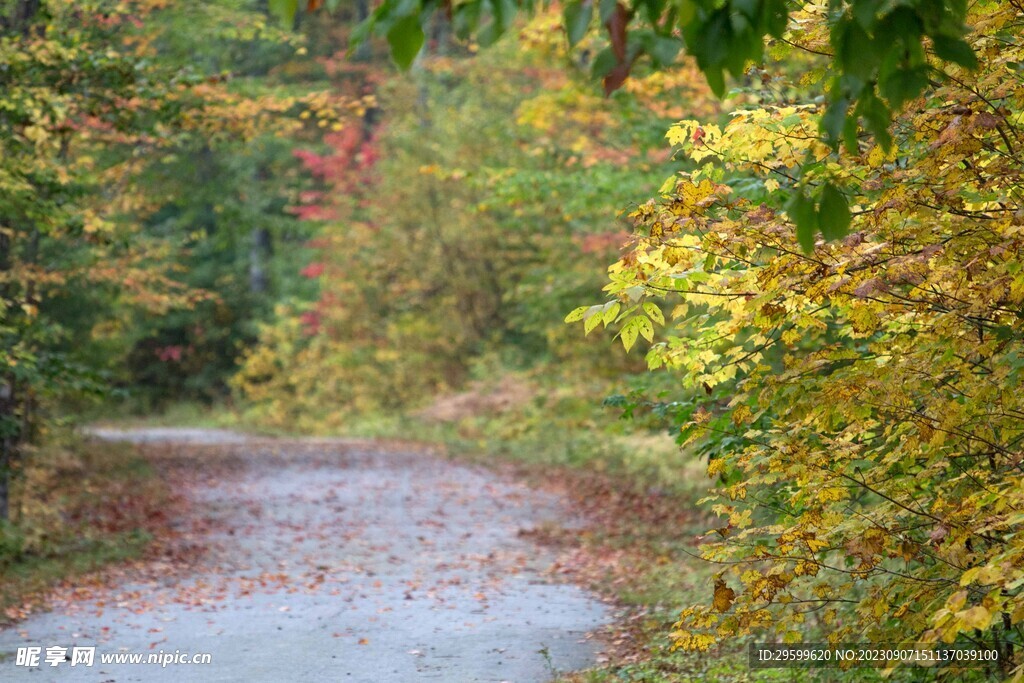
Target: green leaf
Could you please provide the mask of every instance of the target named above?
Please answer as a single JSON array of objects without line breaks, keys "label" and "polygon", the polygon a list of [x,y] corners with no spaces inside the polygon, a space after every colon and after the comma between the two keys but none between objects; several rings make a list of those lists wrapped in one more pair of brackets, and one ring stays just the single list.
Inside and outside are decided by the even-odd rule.
[{"label": "green leaf", "polygon": [[978,68],[977,58],[969,44],[959,38],[937,35],[932,37],[934,51],[937,56],[946,61],[952,62],[973,70]]},{"label": "green leaf", "polygon": [[725,84],[724,75],[722,69],[717,67],[709,67],[704,73],[710,87],[715,95],[721,98],[725,93]]},{"label": "green leaf", "polygon": [[350,57],[353,54],[358,46],[369,39],[373,32],[386,24],[391,13],[392,7],[388,4],[381,4],[364,20],[355,26],[349,37],[349,42],[347,53]]},{"label": "green leaf", "polygon": [[869,30],[874,26],[877,20],[877,13],[883,4],[883,0],[854,0],[852,4],[852,12],[855,19],[864,29]]},{"label": "green leaf", "polygon": [[418,13],[398,19],[387,32],[387,39],[390,46],[393,59],[401,69],[408,70],[418,55],[424,43],[425,38]]},{"label": "green leaf", "polygon": [[480,16],[482,12],[482,0],[471,0],[467,2],[459,4],[455,7],[452,22],[456,35],[463,40],[469,40],[479,25]]},{"label": "green leaf", "polygon": [[681,26],[687,25],[695,18],[697,10],[697,6],[694,0],[677,0],[676,4],[677,14],[677,24]]},{"label": "green leaf", "polygon": [[569,313],[564,319],[564,323],[571,323],[583,320],[584,315],[589,308],[588,306],[580,306]]},{"label": "green leaf", "polygon": [[843,138],[844,144],[848,152],[852,155],[858,154],[858,136],[859,130],[858,121],[855,116],[847,116],[843,129]]},{"label": "green leaf", "polygon": [[708,78],[711,79],[711,72],[717,69],[719,73],[730,58],[730,51],[736,47],[733,43],[733,33],[730,20],[730,8],[726,6],[716,11],[703,21],[699,19],[687,28],[686,42],[689,50],[697,60],[700,67]]},{"label": "green leaf", "polygon": [[584,330],[586,335],[587,335],[601,323],[603,319],[602,310],[603,306],[590,306],[585,314]]},{"label": "green leaf", "polygon": [[[842,133],[847,117],[847,112],[851,102],[845,98],[839,98],[830,102],[826,111],[820,120],[820,128],[828,143],[835,146],[841,138]],[[832,88],[838,87],[835,83]]]},{"label": "green leaf", "polygon": [[298,6],[298,0],[269,0],[268,5],[270,13],[277,17],[284,26],[290,29],[293,25]]},{"label": "green leaf", "polygon": [[593,13],[593,6],[591,0],[573,0],[565,5],[563,14],[566,31],[570,47],[577,45],[585,36],[590,24]]},{"label": "green leaf", "polygon": [[844,73],[858,77],[863,81],[869,80],[878,64],[878,49],[868,34],[858,23],[848,21],[837,24],[836,33],[833,37],[833,42],[836,47],[837,57]]},{"label": "green leaf", "polygon": [[658,25],[662,20],[662,18],[666,11],[666,6],[668,1],[675,2],[675,0],[643,0],[635,5],[636,11],[643,10],[645,23],[652,26]]},{"label": "green leaf", "polygon": [[659,307],[654,302],[645,302],[643,306],[644,311],[649,315],[651,319],[662,325],[665,325],[665,319],[663,314]]},{"label": "green leaf", "polygon": [[750,19],[756,19],[759,12],[760,3],[759,0],[732,0],[731,4],[731,8],[734,12],[738,12]]},{"label": "green leaf", "polygon": [[659,36],[655,36],[651,42],[647,51],[657,65],[664,66],[669,66],[674,63],[682,47],[682,43],[674,38]]},{"label": "green leaf", "polygon": [[867,129],[873,134],[880,145],[887,151],[891,148],[892,140],[888,128],[891,123],[891,111],[875,93],[871,85],[867,85],[862,91],[855,110],[855,114],[865,119]]},{"label": "green leaf", "polygon": [[601,79],[610,73],[613,68],[617,65],[618,61],[611,48],[609,46],[597,54],[593,61],[591,69],[592,76],[596,79]]},{"label": "green leaf", "polygon": [[813,201],[801,192],[796,191],[785,207],[790,218],[796,225],[796,236],[804,252],[808,254],[812,252],[814,248],[815,234],[818,228],[818,218]]},{"label": "green leaf", "polygon": [[876,22],[874,33],[876,40],[883,45],[890,45],[902,43],[908,47],[913,44],[920,44],[920,37],[923,31],[921,19],[910,7],[901,6],[896,8],[891,12]]},{"label": "green leaf", "polygon": [[788,12],[785,0],[765,0],[762,4],[765,28],[769,34],[777,38],[782,38],[785,32],[788,22]]},{"label": "green leaf", "polygon": [[901,107],[903,103],[916,97],[928,86],[927,67],[921,66],[910,69],[898,69],[887,76],[879,85],[880,92],[884,95],[895,110]]},{"label": "green leaf", "polygon": [[845,195],[830,183],[824,186],[818,216],[818,220],[822,233],[826,240],[830,241],[842,238],[847,234],[851,221],[851,215]]},{"label": "green leaf", "polygon": [[615,10],[618,0],[599,0],[599,14],[601,23],[604,24],[608,22]]},{"label": "green leaf", "polygon": [[639,317],[634,317],[627,322],[620,332],[620,338],[627,353],[635,343],[639,334],[638,323]]},{"label": "green leaf", "polygon": [[638,320],[637,326],[639,333],[642,336],[649,342],[653,341],[654,330],[652,322],[649,318],[643,316],[639,316],[633,320]]},{"label": "green leaf", "polygon": [[496,28],[496,37],[499,37],[511,26],[518,8],[516,0],[490,0],[491,13],[493,17],[492,25]]},{"label": "green leaf", "polygon": [[621,304],[617,301],[608,303],[607,307],[602,316],[602,318],[605,328],[616,319],[621,309]]}]

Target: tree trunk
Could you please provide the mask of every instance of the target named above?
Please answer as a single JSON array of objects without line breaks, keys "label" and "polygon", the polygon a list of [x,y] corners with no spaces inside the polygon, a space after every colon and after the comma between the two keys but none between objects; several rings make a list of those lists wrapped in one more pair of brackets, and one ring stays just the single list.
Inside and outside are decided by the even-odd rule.
[{"label": "tree trunk", "polygon": [[[19,455],[19,446],[30,429],[31,414],[26,405],[20,404],[15,379],[9,375],[0,376],[0,521],[8,521],[11,516],[11,485],[13,470]],[[16,34],[27,37],[37,24],[36,20],[41,8],[41,0],[14,0],[6,5],[6,12],[0,14],[0,36],[10,36]],[[19,300],[34,304],[35,294],[34,282],[23,284],[24,289],[20,292],[17,285],[7,282],[0,290],[0,297],[7,306],[16,309]],[[0,235],[0,272],[9,271],[15,258],[13,237],[8,234]],[[27,256],[33,261],[38,253],[40,235],[38,230],[33,230],[29,239]],[[12,216],[6,216],[0,223],[9,222],[18,223]],[[14,342],[10,342],[7,349],[9,353],[19,341],[16,337]]]},{"label": "tree trunk", "polygon": [[255,228],[252,233],[252,243],[250,249],[250,266],[249,270],[250,288],[251,293],[262,294],[269,290],[269,276],[267,272],[267,263],[272,253],[272,239],[269,230],[265,228]]},{"label": "tree trunk", "polygon": [[[13,378],[3,375],[0,379],[0,521],[7,521],[10,516],[10,486],[12,465],[15,458],[17,413],[15,403]],[[12,236],[8,234],[0,234],[0,273],[10,270],[12,262],[13,242]],[[14,292],[12,283],[7,281],[0,288],[0,299],[9,306],[13,305]],[[3,339],[9,353],[15,342],[5,339]]]},{"label": "tree trunk", "polygon": [[15,460],[17,443],[16,436],[13,432],[16,418],[16,407],[12,381],[8,379],[0,383],[0,521],[6,521],[10,519],[10,488],[12,469]]},{"label": "tree trunk", "polygon": [[[354,53],[354,59],[360,61],[369,61],[372,57],[371,41],[367,39],[362,42],[356,49]],[[356,0],[355,6],[356,8],[356,16],[358,23],[361,23],[369,17],[370,9],[369,0]]]},{"label": "tree trunk", "polygon": [[27,34],[29,28],[40,8],[40,0],[15,0],[13,5],[5,16],[0,16],[0,34],[18,33],[23,34]]}]

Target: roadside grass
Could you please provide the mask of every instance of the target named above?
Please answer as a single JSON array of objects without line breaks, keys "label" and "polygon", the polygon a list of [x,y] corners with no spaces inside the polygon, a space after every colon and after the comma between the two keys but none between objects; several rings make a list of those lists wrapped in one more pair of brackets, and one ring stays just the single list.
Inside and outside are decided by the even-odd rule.
[{"label": "roadside grass", "polygon": [[130,446],[84,440],[67,432],[58,432],[28,458],[29,466],[17,472],[13,482],[11,521],[0,526],[0,625],[20,618],[40,605],[47,591],[62,582],[94,572],[107,566],[141,557],[157,532],[165,525],[169,489],[147,462]]},{"label": "roadside grass", "polygon": [[180,402],[167,405],[159,411],[148,414],[140,414],[127,404],[107,404],[76,416],[78,422],[86,422],[99,426],[115,426],[120,428],[188,426],[198,428],[222,428],[231,422],[237,423],[237,419],[228,407],[221,405],[204,405],[197,403]]}]

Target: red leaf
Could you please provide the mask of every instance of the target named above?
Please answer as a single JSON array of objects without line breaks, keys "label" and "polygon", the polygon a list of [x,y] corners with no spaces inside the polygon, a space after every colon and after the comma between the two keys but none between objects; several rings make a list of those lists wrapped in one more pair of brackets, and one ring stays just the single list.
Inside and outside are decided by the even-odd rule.
[{"label": "red leaf", "polygon": [[626,28],[630,18],[630,12],[621,4],[616,4],[615,8],[605,25],[608,31],[610,38],[613,51],[620,65],[626,62]]},{"label": "red leaf", "polygon": [[317,262],[312,262],[300,270],[300,274],[304,277],[311,279],[315,279],[321,276],[325,269],[325,264]]},{"label": "red leaf", "polygon": [[629,74],[631,68],[631,64],[621,63],[616,66],[604,77],[603,82],[605,95],[607,96],[622,86]]},{"label": "red leaf", "polygon": [[615,8],[605,25],[609,35],[613,53],[617,59],[617,63],[604,78],[603,83],[606,96],[619,89],[629,75],[634,59],[627,60],[627,26],[632,16],[630,11],[620,3],[617,3]]}]

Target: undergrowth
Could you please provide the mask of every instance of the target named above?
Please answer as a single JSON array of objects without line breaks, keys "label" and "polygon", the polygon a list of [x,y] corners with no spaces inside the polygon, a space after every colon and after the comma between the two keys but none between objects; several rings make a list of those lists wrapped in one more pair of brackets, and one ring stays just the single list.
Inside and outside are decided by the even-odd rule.
[{"label": "undergrowth", "polygon": [[0,524],[0,624],[19,618],[41,598],[43,592],[60,582],[95,571],[107,565],[141,557],[156,531],[164,525],[169,489],[148,462],[129,445],[90,441],[66,432],[57,432],[49,436],[28,461],[28,466],[15,472],[12,489],[11,521]]}]

